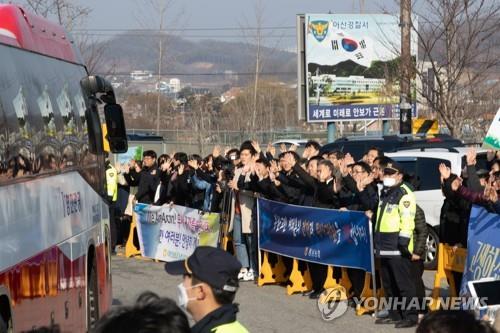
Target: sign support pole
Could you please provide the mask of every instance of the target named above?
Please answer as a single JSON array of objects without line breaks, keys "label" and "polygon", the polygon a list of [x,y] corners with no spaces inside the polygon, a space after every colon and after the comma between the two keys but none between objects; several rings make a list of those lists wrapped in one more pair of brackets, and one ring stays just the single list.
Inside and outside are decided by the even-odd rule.
[{"label": "sign support pole", "polygon": [[334,122],[329,122],[327,125],[327,142],[329,143],[334,142],[336,134],[336,126]]}]

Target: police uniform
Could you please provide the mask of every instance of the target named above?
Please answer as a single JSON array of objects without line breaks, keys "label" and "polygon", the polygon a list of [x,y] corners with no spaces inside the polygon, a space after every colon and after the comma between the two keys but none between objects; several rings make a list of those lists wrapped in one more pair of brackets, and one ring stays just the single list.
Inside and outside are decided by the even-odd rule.
[{"label": "police uniform", "polygon": [[117,170],[113,167],[109,161],[107,161],[105,175],[106,173],[106,181],[107,195],[110,201],[109,206],[109,216],[110,228],[111,248],[113,253],[117,242],[117,238],[116,211],[117,209],[116,204],[118,196],[118,174]]},{"label": "police uniform", "polygon": [[[198,246],[192,255],[185,260],[173,262],[165,263],[165,270],[172,275],[190,275],[214,288],[225,291],[229,293],[236,293],[238,289],[238,274],[241,268],[241,263],[231,254],[221,249],[207,246]],[[236,315],[238,311],[238,305],[231,303],[227,304],[222,304],[217,308],[203,317],[191,328],[191,332],[196,333],[248,333],[248,331],[242,324],[237,321]]]},{"label": "police uniform", "polygon": [[[414,194],[406,184],[400,184],[383,190],[379,203],[374,233],[374,239],[375,255],[380,259],[381,267],[381,278],[386,298],[394,298],[398,300],[398,307],[389,310],[390,317],[386,320],[379,320],[375,323],[394,323],[404,319],[408,324],[417,322],[417,309],[402,309],[410,303],[411,299],[416,296],[416,288],[412,274],[411,255],[413,251],[413,233],[415,226],[416,200]],[[395,163],[388,165],[384,172],[403,173],[402,168]],[[405,298],[405,305],[401,302]]]}]

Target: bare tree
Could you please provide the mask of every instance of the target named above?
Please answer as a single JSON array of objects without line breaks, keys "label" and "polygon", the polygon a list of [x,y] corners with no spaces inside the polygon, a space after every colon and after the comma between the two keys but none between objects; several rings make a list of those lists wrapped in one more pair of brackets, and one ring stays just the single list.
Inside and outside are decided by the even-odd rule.
[{"label": "bare tree", "polygon": [[25,0],[22,4],[35,13],[44,17],[55,17],[60,25],[64,26],[66,30],[70,31],[82,23],[87,18],[91,11],[92,10],[88,7],[76,4],[75,1],[67,0]]},{"label": "bare tree", "polygon": [[[22,4],[29,10],[36,14],[50,19],[54,19],[68,31],[71,31],[77,27],[83,25],[85,21],[91,13],[91,8],[76,4],[75,1],[67,0],[25,0]],[[96,73],[99,69],[102,73],[104,62],[104,54],[106,49],[107,43],[103,41],[96,40],[85,33],[78,33],[75,42],[81,54],[89,72],[90,73]]]},{"label": "bare tree", "polygon": [[[416,69],[417,75],[426,82],[423,89],[420,93],[430,107],[432,111],[436,113],[452,134],[461,137],[464,126],[469,125],[477,128],[485,110],[476,107],[498,84],[498,73],[500,62],[498,40],[500,28],[499,16],[500,12],[500,5],[499,1],[479,0],[445,0],[441,1],[425,0],[424,13],[419,16],[418,28],[413,27],[418,36],[420,53],[423,61]],[[496,80],[496,84],[486,84],[490,78]]]}]

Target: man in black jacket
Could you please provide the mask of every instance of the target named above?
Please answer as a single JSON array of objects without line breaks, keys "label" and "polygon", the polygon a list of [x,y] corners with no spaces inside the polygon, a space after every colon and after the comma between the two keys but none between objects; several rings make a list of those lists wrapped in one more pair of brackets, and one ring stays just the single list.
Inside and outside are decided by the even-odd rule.
[{"label": "man in black jacket", "polygon": [[157,157],[155,152],[151,150],[146,150],[143,154],[142,170],[138,173],[134,169],[130,169],[128,173],[124,174],[125,179],[130,186],[136,186],[139,187],[135,196],[137,202],[147,204],[153,204],[157,188],[159,184],[159,173],[157,169],[156,160]]},{"label": "man in black jacket", "polygon": [[[313,177],[306,172],[295,160],[292,155],[288,154],[285,157],[287,163],[293,165],[293,169],[304,185],[304,191],[309,188],[309,192],[313,193],[312,198],[312,206],[316,207],[329,209],[334,208],[338,208],[338,198],[334,190],[333,164],[327,160],[320,160],[318,163],[317,172],[317,176]],[[313,285],[311,292],[304,294],[309,296],[312,299],[318,299],[324,289],[323,287],[326,277],[328,266],[309,262],[308,266],[310,270]]]}]

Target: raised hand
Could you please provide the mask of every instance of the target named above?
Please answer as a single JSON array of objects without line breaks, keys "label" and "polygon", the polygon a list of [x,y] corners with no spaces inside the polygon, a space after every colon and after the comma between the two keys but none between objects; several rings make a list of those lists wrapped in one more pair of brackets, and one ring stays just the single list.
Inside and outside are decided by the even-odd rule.
[{"label": "raised hand", "polygon": [[196,160],[190,160],[189,159],[188,164],[192,169],[197,170],[199,168],[198,161]]},{"label": "raised hand", "polygon": [[285,143],[281,143],[280,146],[280,152],[283,153],[287,152],[286,144]]},{"label": "raised hand", "polygon": [[224,150],[224,156],[227,156],[228,152],[232,149],[230,147],[226,146]]},{"label": "raised hand", "polygon": [[276,148],[271,144],[273,143],[269,143],[267,147],[266,151],[272,155],[274,157],[276,153]]},{"label": "raised hand", "polygon": [[289,151],[296,151],[298,147],[297,145],[293,144],[292,143],[289,149]]},{"label": "raised hand", "polygon": [[215,145],[212,152],[213,158],[216,158],[220,156],[221,151],[221,147],[219,145]]},{"label": "raised hand", "polygon": [[440,163],[439,167],[439,171],[441,175],[441,182],[442,182],[450,177],[451,173],[451,169],[444,164],[445,163]]},{"label": "raised hand", "polygon": [[260,154],[261,150],[259,143],[255,140],[254,139],[251,143],[253,147],[257,153],[258,154]]},{"label": "raised hand", "polygon": [[467,151],[466,155],[466,159],[467,163],[468,166],[475,165],[476,163],[476,150],[475,148],[471,148]]}]

